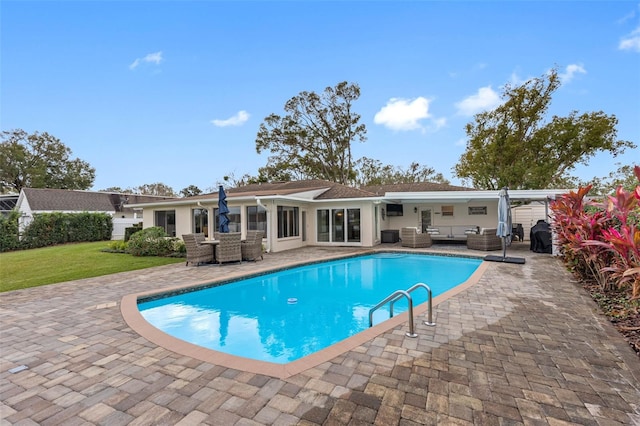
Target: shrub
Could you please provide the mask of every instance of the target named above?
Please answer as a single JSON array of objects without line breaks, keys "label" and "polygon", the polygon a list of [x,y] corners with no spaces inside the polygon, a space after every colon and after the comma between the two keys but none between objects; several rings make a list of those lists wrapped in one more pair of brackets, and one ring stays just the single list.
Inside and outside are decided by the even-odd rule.
[{"label": "shrub", "polygon": [[120,240],[116,240],[109,242],[109,243],[106,250],[102,250],[104,251],[116,253],[125,253],[127,252],[128,244],[127,242]]},{"label": "shrub", "polygon": [[174,239],[173,251],[181,255],[186,255],[186,246],[183,240],[178,238]]},{"label": "shrub", "polygon": [[135,233],[141,230],[142,230],[142,223],[138,223],[130,227],[125,228],[124,241],[129,241],[130,237]]},{"label": "shrub", "polygon": [[19,213],[17,210],[12,210],[8,216],[0,215],[0,252],[3,252],[13,250],[20,248],[19,231],[19,223],[18,225]]},{"label": "shrub", "polygon": [[159,227],[149,227],[133,234],[128,242],[128,252],[135,256],[169,256],[173,251],[175,238],[171,238],[167,236],[163,228]]}]

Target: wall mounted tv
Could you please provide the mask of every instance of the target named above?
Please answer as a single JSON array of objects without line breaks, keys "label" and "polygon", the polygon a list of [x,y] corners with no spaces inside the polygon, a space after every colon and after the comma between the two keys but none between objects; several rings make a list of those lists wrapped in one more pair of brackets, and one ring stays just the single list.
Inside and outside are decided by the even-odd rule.
[{"label": "wall mounted tv", "polygon": [[403,205],[401,204],[387,204],[387,213],[386,211],[387,216],[403,216]]}]

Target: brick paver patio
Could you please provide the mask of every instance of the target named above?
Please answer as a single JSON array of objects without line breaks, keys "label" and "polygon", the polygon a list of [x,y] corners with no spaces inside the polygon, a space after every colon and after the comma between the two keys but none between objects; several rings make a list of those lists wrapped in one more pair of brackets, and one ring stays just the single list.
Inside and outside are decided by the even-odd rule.
[{"label": "brick paver patio", "polygon": [[[407,322],[337,357],[285,379],[228,368],[175,353],[146,340],[127,326],[120,312],[120,300],[128,294],[254,272],[297,262],[359,251],[355,249],[312,248],[266,255],[264,261],[238,265],[187,267],[180,264],[0,294],[0,425],[128,425],[374,425],[510,424],[593,425],[640,424],[640,360],[555,257],[529,252],[525,243],[514,243],[509,254],[528,258],[525,266],[490,262],[479,283],[435,306],[436,328],[416,323],[417,339],[405,337]],[[17,373],[9,370],[22,365],[29,367]]]}]

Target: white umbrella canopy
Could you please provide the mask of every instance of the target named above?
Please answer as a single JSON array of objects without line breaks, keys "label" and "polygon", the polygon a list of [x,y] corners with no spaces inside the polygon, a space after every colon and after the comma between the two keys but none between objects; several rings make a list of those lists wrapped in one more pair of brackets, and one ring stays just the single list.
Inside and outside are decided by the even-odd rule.
[{"label": "white umbrella canopy", "polygon": [[484,258],[486,260],[510,263],[525,264],[525,258],[508,257],[506,255],[506,247],[511,244],[512,230],[512,222],[510,202],[507,186],[505,187],[499,192],[498,211],[498,223],[496,235],[502,239],[502,244],[503,252],[502,256],[489,255]]}]

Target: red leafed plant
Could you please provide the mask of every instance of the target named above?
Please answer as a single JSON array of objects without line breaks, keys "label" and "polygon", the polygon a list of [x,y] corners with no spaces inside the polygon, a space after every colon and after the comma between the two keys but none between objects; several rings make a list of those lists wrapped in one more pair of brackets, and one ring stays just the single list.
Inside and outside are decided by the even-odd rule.
[{"label": "red leafed plant", "polygon": [[[603,273],[608,273],[617,283],[619,287],[631,287],[631,299],[640,299],[640,184],[631,192],[625,191],[621,186],[617,188],[615,195],[608,196],[602,206],[614,225],[602,230],[602,239],[587,240],[583,244],[587,246],[605,248],[614,254],[611,264],[602,269]],[[640,166],[636,166],[634,172],[640,183]]]},{"label": "red leafed plant", "polygon": [[595,280],[602,289],[607,289],[612,285],[606,272],[601,270],[609,265],[609,261],[612,256],[605,247],[594,245],[585,245],[586,241],[600,240],[602,236],[602,230],[608,220],[603,211],[597,209],[595,204],[584,199],[592,186],[580,187],[577,192],[572,191],[563,195],[551,203],[551,209],[554,217],[553,225],[558,245],[566,263],[570,270],[579,276]]},{"label": "red leafed plant", "polygon": [[[587,202],[583,199],[592,187],[588,186],[562,196],[551,204],[554,217],[554,226],[562,252],[569,267],[576,273],[581,275],[586,279],[594,279],[604,291],[614,286],[631,289],[631,299],[640,299],[640,184],[632,192],[626,191],[620,186],[613,195],[607,196],[602,203]],[[640,183],[640,166],[635,166],[634,172]]]}]

